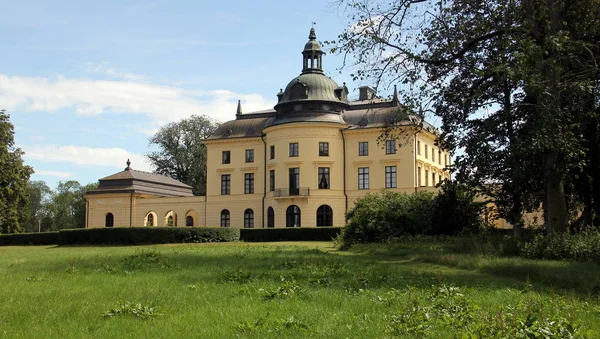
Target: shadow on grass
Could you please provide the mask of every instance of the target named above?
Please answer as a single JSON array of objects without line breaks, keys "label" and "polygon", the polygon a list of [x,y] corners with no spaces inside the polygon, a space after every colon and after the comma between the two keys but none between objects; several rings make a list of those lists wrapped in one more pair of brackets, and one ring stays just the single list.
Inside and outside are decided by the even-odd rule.
[{"label": "shadow on grass", "polygon": [[[442,284],[481,289],[523,288],[526,284],[524,277],[501,277],[474,270],[467,270],[434,261],[415,260],[408,256],[391,256],[360,254],[317,249],[311,249],[287,245],[253,245],[247,246],[148,246],[132,248],[103,247],[98,251],[84,255],[69,257],[51,263],[46,268],[50,270],[64,271],[70,267],[76,268],[79,274],[113,274],[127,270],[138,276],[147,274],[150,279],[153,274],[170,275],[184,285],[191,285],[199,283],[233,283],[241,285],[249,282],[266,285],[280,284],[282,279],[292,280],[305,286],[349,292],[361,290],[393,289],[404,289],[408,287],[425,288]],[[238,276],[244,278],[237,281]],[[123,274],[124,280],[128,276]]]}]

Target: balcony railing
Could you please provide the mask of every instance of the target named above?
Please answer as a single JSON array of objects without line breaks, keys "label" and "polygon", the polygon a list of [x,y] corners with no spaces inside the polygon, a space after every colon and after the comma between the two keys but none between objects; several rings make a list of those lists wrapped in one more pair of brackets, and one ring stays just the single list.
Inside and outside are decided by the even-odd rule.
[{"label": "balcony railing", "polygon": [[300,187],[302,188],[293,189],[287,188],[275,189],[273,192],[273,197],[292,197],[297,196],[306,197],[310,196],[310,189],[307,187]]}]

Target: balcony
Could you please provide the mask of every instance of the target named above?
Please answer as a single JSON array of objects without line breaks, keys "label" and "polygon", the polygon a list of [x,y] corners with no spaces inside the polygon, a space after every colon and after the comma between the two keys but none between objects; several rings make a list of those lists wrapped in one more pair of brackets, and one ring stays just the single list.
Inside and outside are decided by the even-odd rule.
[{"label": "balcony", "polygon": [[275,189],[273,192],[273,197],[277,198],[298,197],[309,197],[310,195],[310,189],[307,187],[303,187],[295,189],[285,188]]}]

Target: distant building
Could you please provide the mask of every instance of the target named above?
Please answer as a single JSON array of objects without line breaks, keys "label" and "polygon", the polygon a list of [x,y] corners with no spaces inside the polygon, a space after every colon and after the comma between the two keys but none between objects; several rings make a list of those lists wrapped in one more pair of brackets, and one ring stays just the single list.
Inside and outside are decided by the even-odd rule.
[{"label": "distant building", "polygon": [[[85,197],[88,202],[86,227],[137,226],[217,226],[242,228],[340,226],[345,225],[345,214],[359,197],[385,189],[412,193],[420,189],[433,190],[435,185],[450,175],[445,169],[451,159],[447,152],[435,146],[435,129],[427,123],[405,114],[395,91],[392,100],[379,99],[371,88],[361,86],[358,101],[348,101],[348,90],[345,85],[340,86],[323,73],[323,52],[316,39],[315,30],[311,29],[309,39],[304,48],[301,74],[290,81],[284,90],[277,94],[278,102],[273,109],[245,114],[239,102],[235,119],[222,124],[213,136],[207,139],[207,196],[192,196],[191,187],[163,176],[132,170],[129,164],[125,170],[100,180],[98,189],[89,192]],[[383,128],[391,124],[398,125],[398,137],[379,141]]]}]

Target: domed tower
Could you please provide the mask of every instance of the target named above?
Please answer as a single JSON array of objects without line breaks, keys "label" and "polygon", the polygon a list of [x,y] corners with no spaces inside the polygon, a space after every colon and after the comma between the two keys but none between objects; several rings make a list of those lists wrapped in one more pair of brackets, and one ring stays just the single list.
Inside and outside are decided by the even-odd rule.
[{"label": "domed tower", "polygon": [[348,90],[345,86],[338,86],[334,80],[324,75],[322,62],[324,53],[316,38],[315,29],[311,28],[308,41],[302,51],[303,59],[302,73],[290,81],[283,92],[278,94],[278,104],[274,107],[277,112],[274,124],[279,124],[295,122],[320,122],[343,123],[342,113],[349,105],[347,100]]}]

